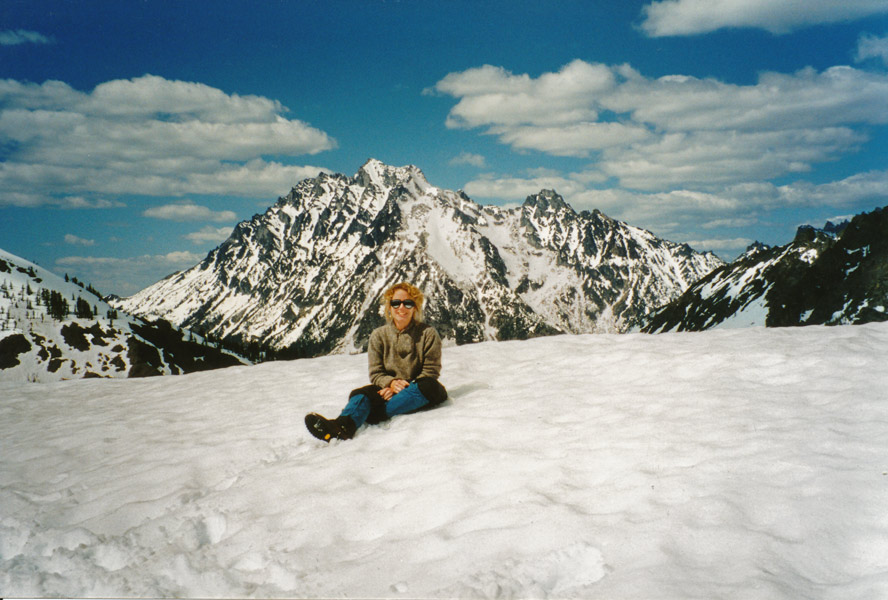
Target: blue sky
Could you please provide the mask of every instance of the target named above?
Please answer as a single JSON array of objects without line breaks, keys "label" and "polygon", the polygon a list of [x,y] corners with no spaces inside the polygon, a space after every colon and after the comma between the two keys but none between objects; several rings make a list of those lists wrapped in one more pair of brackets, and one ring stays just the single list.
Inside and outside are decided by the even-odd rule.
[{"label": "blue sky", "polygon": [[174,271],[194,265],[226,237],[236,223],[260,213],[302,179],[324,170],[352,175],[370,157],[395,165],[417,164],[434,186],[463,190],[480,204],[515,204],[544,188],[556,188],[576,210],[597,209],[669,239],[731,259],[753,241],[787,244],[800,224],[817,224],[888,204],[888,1],[874,0],[466,1],[351,0],[242,2],[80,1],[4,0],[0,7],[0,248],[91,283],[103,292],[129,295]]}]

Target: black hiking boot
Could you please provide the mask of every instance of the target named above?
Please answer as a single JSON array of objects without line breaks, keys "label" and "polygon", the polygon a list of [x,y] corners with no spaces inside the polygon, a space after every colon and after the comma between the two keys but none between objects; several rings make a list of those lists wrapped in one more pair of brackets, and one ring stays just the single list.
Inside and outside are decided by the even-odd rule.
[{"label": "black hiking boot", "polygon": [[316,413],[310,413],[305,416],[305,424],[310,433],[315,437],[326,442],[335,439],[347,440],[353,438],[356,428],[354,421],[345,415],[332,420],[326,418]]}]

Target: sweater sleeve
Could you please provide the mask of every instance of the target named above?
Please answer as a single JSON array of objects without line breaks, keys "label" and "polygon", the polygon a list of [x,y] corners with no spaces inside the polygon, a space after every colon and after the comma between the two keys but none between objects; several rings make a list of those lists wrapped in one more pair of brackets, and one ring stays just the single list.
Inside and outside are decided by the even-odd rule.
[{"label": "sweater sleeve", "polygon": [[383,336],[377,329],[371,335],[368,345],[369,376],[371,383],[382,388],[388,387],[394,377],[386,372],[384,365],[384,353],[385,353]]},{"label": "sweater sleeve", "polygon": [[436,379],[440,376],[442,365],[442,343],[440,338],[434,328],[428,327],[423,333],[422,339],[424,360],[419,378],[424,378],[426,377]]}]

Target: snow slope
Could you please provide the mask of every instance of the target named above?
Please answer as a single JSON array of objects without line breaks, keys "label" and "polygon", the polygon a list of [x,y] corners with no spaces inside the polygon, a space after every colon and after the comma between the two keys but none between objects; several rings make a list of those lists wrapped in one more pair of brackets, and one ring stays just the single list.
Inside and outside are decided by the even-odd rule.
[{"label": "snow slope", "polygon": [[324,444],[307,435],[301,420],[307,410],[336,413],[349,389],[365,383],[366,357],[340,355],[144,380],[85,380],[38,384],[0,381],[0,596],[386,597],[729,598],[888,598],[888,377],[884,365],[888,342],[888,323],[859,326],[717,330],[695,333],[564,336],[446,348],[443,377],[453,399],[435,410],[362,430],[353,441]]},{"label": "snow slope", "polygon": [[[121,311],[118,315],[93,289],[60,277],[35,264],[0,249],[0,379],[37,382],[89,377],[134,377],[176,374],[239,364],[250,364],[247,360],[225,349],[209,344],[200,336],[162,322],[150,323]],[[45,294],[56,294],[68,304],[70,312],[58,321],[48,307],[53,301],[42,299]],[[76,310],[79,302],[85,302],[91,313],[89,318],[75,316],[86,314]]]}]

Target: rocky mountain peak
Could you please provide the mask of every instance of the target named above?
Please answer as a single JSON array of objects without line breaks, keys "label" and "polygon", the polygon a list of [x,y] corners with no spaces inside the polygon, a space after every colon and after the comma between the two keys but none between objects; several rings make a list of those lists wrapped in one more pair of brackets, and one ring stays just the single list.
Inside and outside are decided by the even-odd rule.
[{"label": "rocky mountain peak", "polygon": [[747,247],[744,253],[745,256],[751,256],[761,252],[769,250],[772,247],[757,240],[751,244]]},{"label": "rocky mountain peak", "polygon": [[563,197],[554,190],[548,189],[543,189],[537,194],[528,196],[523,205],[533,209],[537,212],[559,212],[564,210],[575,211],[565,201]]},{"label": "rocky mountain peak", "polygon": [[390,166],[376,159],[371,158],[364,163],[355,176],[354,181],[362,187],[367,188],[374,186],[382,190],[389,190],[398,186],[410,187],[420,192],[424,192],[431,187],[421,170],[417,166],[409,165],[400,167]]},{"label": "rocky mountain peak", "polygon": [[836,237],[838,233],[834,226],[830,228],[816,228],[810,225],[799,226],[793,241],[800,244],[805,244],[818,243],[824,240],[832,239]]},{"label": "rocky mountain peak", "polygon": [[821,228],[817,228],[811,225],[803,225],[798,227],[794,241],[802,243],[809,242],[824,238],[834,238],[842,234],[849,224],[849,220],[844,220],[837,224],[831,221],[827,221],[825,225]]},{"label": "rocky mountain peak", "polygon": [[832,235],[836,235],[841,234],[844,230],[849,224],[849,220],[844,220],[838,223],[834,223],[831,221],[827,221],[822,230],[827,233]]},{"label": "rocky mountain peak", "polygon": [[428,297],[426,316],[446,340],[463,343],[493,339],[516,339],[565,332],[625,331],[637,325],[646,313],[675,297],[690,283],[722,263],[716,257],[686,252],[678,245],[595,212],[578,214],[552,189],[529,197],[522,208],[481,207],[463,193],[432,187],[417,166],[393,167],[371,158],[351,177],[327,174],[298,183],[287,199],[236,228],[236,234],[197,266],[118,303],[137,313],[165,316],[173,322],[240,344],[262,343],[286,355],[303,356],[363,350],[372,329],[383,322],[377,300],[386,287],[399,280],[413,281]]}]

